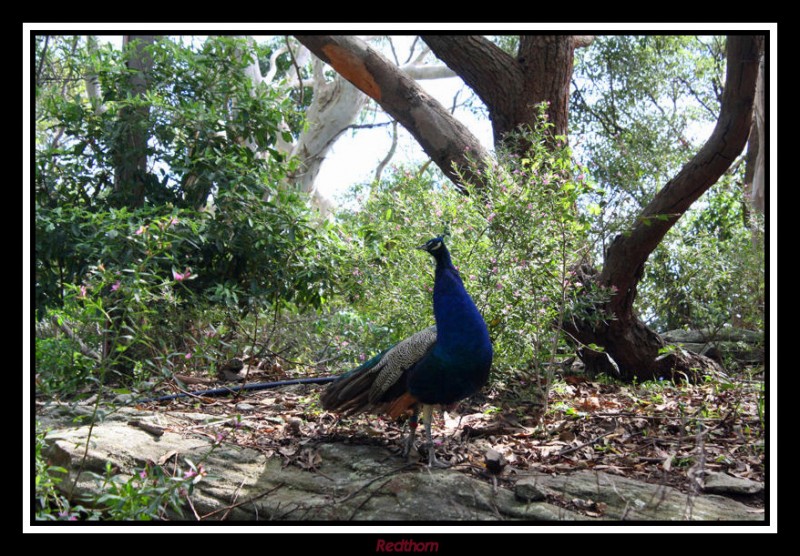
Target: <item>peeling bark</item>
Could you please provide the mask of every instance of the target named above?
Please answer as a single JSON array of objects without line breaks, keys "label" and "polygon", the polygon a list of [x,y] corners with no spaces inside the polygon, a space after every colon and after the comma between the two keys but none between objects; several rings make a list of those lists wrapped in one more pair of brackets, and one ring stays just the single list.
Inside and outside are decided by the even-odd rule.
[{"label": "peeling bark", "polygon": [[765,134],[764,97],[764,62],[763,57],[760,63],[754,105],[752,127],[750,133],[746,158],[745,183],[745,194],[756,211],[764,213],[765,207]]},{"label": "peeling bark", "polygon": [[316,180],[325,157],[341,134],[350,126],[367,102],[367,97],[351,84],[338,76],[330,81],[325,81],[321,64],[314,67],[315,84],[313,100],[307,111],[308,130],[304,132],[290,151],[290,155],[299,158],[301,168],[290,177],[297,188],[312,195],[312,199],[317,199],[316,203],[321,209],[322,199],[316,196]]},{"label": "peeling bark", "polygon": [[[87,96],[95,114],[98,115],[104,113],[107,109],[102,100],[102,91],[97,73],[92,72],[86,74],[84,80]],[[86,37],[87,43],[87,50],[92,53],[97,53],[98,50],[96,36],[90,35]]]}]

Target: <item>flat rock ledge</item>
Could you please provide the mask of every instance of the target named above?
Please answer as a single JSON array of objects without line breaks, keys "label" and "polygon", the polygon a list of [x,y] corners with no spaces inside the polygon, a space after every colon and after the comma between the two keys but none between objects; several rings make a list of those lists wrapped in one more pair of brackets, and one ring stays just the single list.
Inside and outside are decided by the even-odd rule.
[{"label": "flat rock ledge", "polygon": [[[691,496],[667,486],[647,483],[597,471],[583,470],[556,476],[538,474],[502,476],[497,487],[493,487],[491,478],[452,469],[432,470],[417,464],[406,464],[384,447],[341,443],[322,443],[310,438],[295,461],[309,463],[285,465],[286,459],[277,454],[269,458],[259,451],[223,443],[214,447],[214,435],[192,432],[227,418],[199,413],[153,412],[124,409],[114,412],[92,428],[88,451],[84,462],[89,426],[72,426],[75,409],[51,405],[38,408],[37,419],[49,430],[45,454],[52,464],[66,468],[70,474],[59,485],[74,498],[97,493],[98,485],[85,472],[104,473],[107,462],[124,475],[137,474],[147,463],[178,459],[180,467],[186,470],[185,459],[202,463],[208,475],[196,485],[191,497],[194,512],[187,508],[184,515],[170,515],[171,519],[248,521],[261,520],[302,521],[496,521],[500,520],[597,522],[602,521],[764,521],[763,511],[721,494],[703,493]],[[755,496],[764,485],[721,480],[718,476],[710,481],[715,492]],[[166,430],[160,437],[130,424],[134,421],[159,426]],[[424,493],[424,503],[420,503],[420,493]]]}]

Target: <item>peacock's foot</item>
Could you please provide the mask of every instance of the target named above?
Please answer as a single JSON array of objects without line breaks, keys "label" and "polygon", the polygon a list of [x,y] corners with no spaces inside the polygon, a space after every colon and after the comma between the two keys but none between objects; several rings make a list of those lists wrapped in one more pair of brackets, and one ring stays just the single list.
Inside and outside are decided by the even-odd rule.
[{"label": "peacock's foot", "polygon": [[437,468],[442,469],[449,468],[450,464],[444,462],[436,458],[434,447],[432,444],[427,444],[426,442],[426,446],[428,455],[428,468]]}]

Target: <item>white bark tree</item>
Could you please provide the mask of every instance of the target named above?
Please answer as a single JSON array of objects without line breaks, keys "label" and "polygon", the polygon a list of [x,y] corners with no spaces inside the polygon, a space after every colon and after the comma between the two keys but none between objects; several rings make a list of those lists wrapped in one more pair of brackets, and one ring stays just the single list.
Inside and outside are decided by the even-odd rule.
[{"label": "white bark tree", "polygon": [[[294,186],[310,195],[312,202],[325,217],[332,209],[332,201],[320,193],[317,180],[322,164],[336,142],[354,123],[369,101],[368,97],[338,73],[326,76],[325,65],[321,60],[312,56],[306,47],[290,39],[284,47],[272,52],[269,71],[262,78],[256,60],[248,67],[247,73],[255,83],[267,82],[272,86],[283,86],[287,88],[311,87],[313,91],[312,101],[306,112],[308,126],[292,145],[279,139],[277,147],[280,151],[299,160],[299,169],[291,178]],[[417,80],[446,78],[455,76],[454,72],[443,64],[427,65],[425,59],[430,49],[424,48],[417,52],[412,48],[411,54],[404,64],[395,59],[400,68],[409,78]],[[298,69],[290,79],[277,76],[277,58],[289,51],[291,46],[294,66]],[[310,62],[311,78],[300,78],[299,68],[307,67]],[[390,157],[386,157],[379,163],[384,168]],[[279,84],[278,79],[285,79],[284,85]]]},{"label": "white bark tree", "polygon": [[[748,146],[748,167],[753,162],[752,172],[749,167],[746,176],[746,183],[750,188],[749,195],[753,206],[758,212],[765,213],[765,151],[764,147],[766,140],[765,133],[764,92],[764,61],[763,56],[760,62],[753,109],[753,125],[751,131],[751,135]],[[751,150],[756,151],[751,155]]]}]

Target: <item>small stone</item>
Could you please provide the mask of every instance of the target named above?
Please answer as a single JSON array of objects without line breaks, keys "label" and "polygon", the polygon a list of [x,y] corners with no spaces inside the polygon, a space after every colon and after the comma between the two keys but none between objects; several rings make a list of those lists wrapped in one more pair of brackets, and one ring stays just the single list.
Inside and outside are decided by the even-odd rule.
[{"label": "small stone", "polygon": [[242,360],[237,358],[233,358],[225,362],[220,366],[220,370],[226,370],[230,372],[235,373],[243,369],[244,368],[244,364]]},{"label": "small stone", "polygon": [[245,413],[253,411],[255,408],[254,406],[248,403],[242,402],[236,404],[235,409],[240,412]]},{"label": "small stone", "polygon": [[287,429],[290,434],[297,435],[300,433],[300,429],[302,424],[302,419],[292,417],[287,420]]},{"label": "small stone", "polygon": [[491,448],[485,452],[485,464],[488,471],[493,475],[499,475],[503,470],[506,464],[505,459],[501,453]]},{"label": "small stone", "polygon": [[134,394],[120,394],[114,397],[114,404],[124,405],[128,404],[134,401],[136,397]]}]

